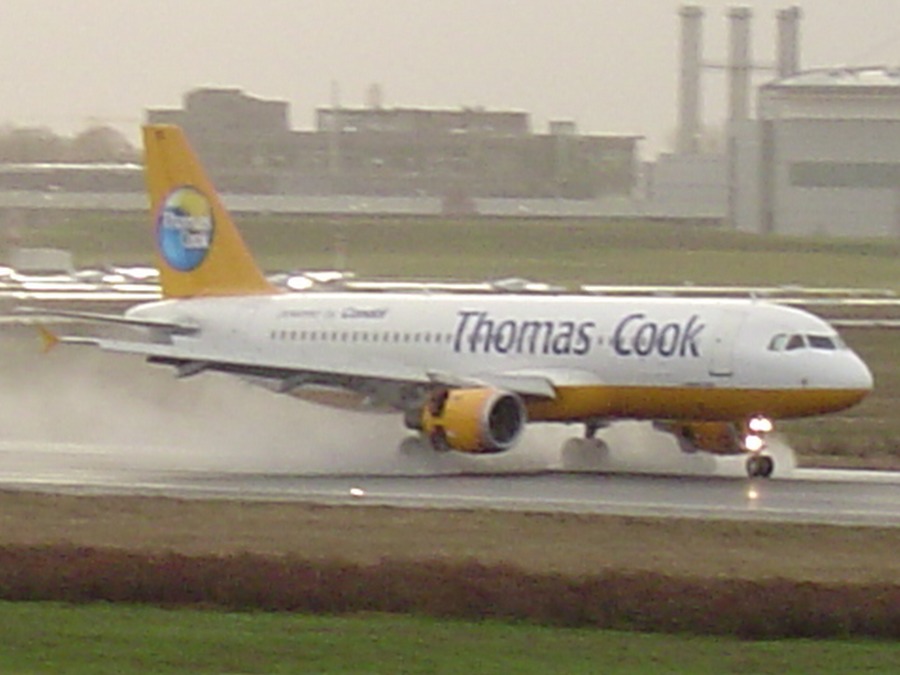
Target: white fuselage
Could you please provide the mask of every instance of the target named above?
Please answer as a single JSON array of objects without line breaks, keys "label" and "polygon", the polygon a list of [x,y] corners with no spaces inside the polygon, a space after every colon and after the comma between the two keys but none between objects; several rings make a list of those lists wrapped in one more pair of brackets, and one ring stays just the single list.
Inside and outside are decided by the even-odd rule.
[{"label": "white fuselage", "polygon": [[[220,362],[425,384],[440,374],[490,383],[533,376],[547,378],[558,389],[582,392],[582,399],[570,411],[545,412],[546,419],[589,416],[592,404],[600,415],[731,418],[774,404],[772,414],[783,417],[817,414],[850,406],[872,388],[872,373],[826,322],[801,310],[750,300],[620,297],[423,294],[299,293],[252,297],[164,301],[135,307],[128,315],[196,325],[200,329],[192,335],[176,335],[160,353],[185,360]],[[735,398],[737,392],[753,392],[750,398]]]}]

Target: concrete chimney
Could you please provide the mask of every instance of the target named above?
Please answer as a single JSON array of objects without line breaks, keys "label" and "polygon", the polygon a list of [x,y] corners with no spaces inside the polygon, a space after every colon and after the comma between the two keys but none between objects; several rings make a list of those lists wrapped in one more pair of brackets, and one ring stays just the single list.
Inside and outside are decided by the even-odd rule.
[{"label": "concrete chimney", "polygon": [[799,72],[800,67],[799,58],[799,25],[802,14],[800,7],[794,6],[777,11],[777,74],[779,79],[790,77]]},{"label": "concrete chimney", "polygon": [[730,42],[727,69],[728,76],[729,108],[728,119],[731,123],[745,121],[749,116],[749,101],[752,66],[750,36],[750,27],[752,15],[752,10],[748,7],[743,6],[730,8],[727,15],[730,23]]},{"label": "concrete chimney", "polygon": [[679,87],[678,124],[676,150],[677,154],[696,154],[699,150],[699,138],[701,130],[701,91],[700,87],[702,50],[702,22],[704,13],[702,7],[687,5],[678,10],[681,21],[681,62]]}]

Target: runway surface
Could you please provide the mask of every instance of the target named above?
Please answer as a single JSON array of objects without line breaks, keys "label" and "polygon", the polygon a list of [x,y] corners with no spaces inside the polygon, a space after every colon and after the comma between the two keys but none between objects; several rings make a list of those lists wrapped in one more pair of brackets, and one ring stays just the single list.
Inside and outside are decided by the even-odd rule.
[{"label": "runway surface", "polygon": [[755,480],[723,475],[643,475],[627,473],[566,472],[548,469],[516,470],[486,469],[481,473],[468,473],[463,469],[434,467],[430,473],[410,464],[411,473],[402,473],[399,466],[380,474],[346,472],[341,474],[273,472],[263,473],[247,470],[222,471],[211,467],[179,467],[157,448],[124,448],[69,444],[36,445],[24,442],[0,443],[0,489],[18,489],[86,494],[161,495],[182,498],[209,498],[298,501],[333,504],[386,505],[410,507],[491,509],[752,520],[900,527],[900,474],[878,472],[797,470],[783,479]]}]

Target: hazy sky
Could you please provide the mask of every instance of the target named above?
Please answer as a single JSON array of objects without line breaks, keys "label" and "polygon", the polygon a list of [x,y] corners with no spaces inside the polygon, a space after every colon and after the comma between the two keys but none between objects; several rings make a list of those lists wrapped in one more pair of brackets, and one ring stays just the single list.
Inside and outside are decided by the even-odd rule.
[{"label": "hazy sky", "polygon": [[[73,133],[97,121],[115,125],[135,138],[146,107],[179,107],[184,93],[197,86],[236,86],[258,97],[288,100],[294,128],[311,128],[314,107],[330,103],[332,82],[338,82],[342,104],[362,106],[370,83],[381,84],[385,106],[512,108],[531,112],[535,131],[545,131],[549,119],[574,119],[583,133],[637,133],[647,137],[646,151],[667,148],[675,121],[679,1],[663,0],[89,0],[3,0],[0,15],[0,123],[49,126],[61,133]],[[893,0],[830,0],[735,2],[707,0],[704,31],[706,59],[723,61],[727,37],[726,8],[740,3],[754,8],[754,55],[760,62],[774,62],[775,10],[795,3],[803,7],[801,66],[900,64],[900,2]],[[717,72],[705,77],[706,122],[716,126],[724,116],[724,78]]]}]

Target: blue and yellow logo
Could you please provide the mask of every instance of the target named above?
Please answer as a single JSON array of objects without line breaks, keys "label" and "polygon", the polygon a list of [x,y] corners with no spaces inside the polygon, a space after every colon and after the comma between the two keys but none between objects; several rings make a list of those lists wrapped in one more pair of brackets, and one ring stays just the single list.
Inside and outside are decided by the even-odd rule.
[{"label": "blue and yellow logo", "polygon": [[162,256],[166,263],[174,269],[186,272],[196,269],[205,259],[209,251],[214,233],[214,221],[211,204],[206,196],[194,187],[184,186],[175,189],[164,199],[158,214],[156,223],[157,243]]}]

